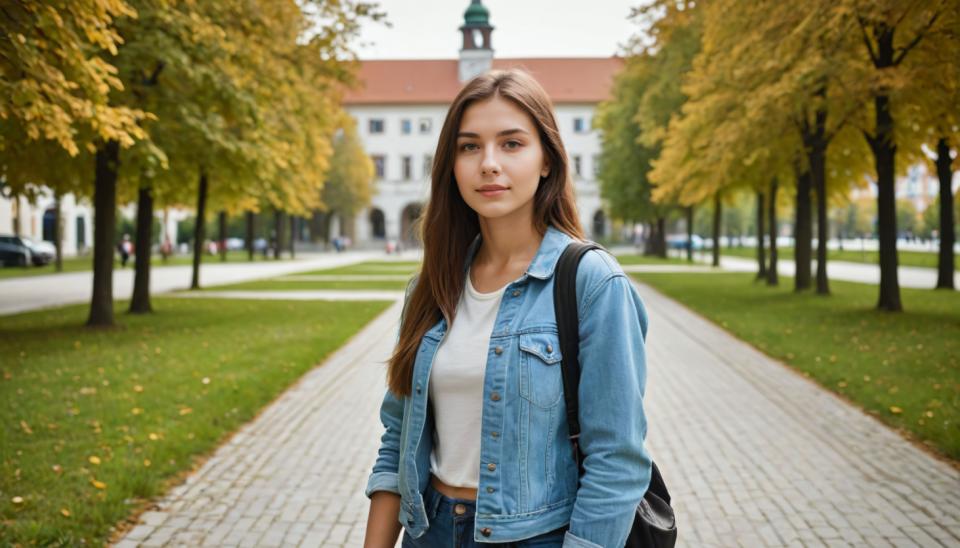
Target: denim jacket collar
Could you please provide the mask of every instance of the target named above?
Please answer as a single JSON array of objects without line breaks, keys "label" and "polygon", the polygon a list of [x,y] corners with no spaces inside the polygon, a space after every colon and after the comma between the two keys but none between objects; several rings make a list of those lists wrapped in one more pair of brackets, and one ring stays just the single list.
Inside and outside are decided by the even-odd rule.
[{"label": "denim jacket collar", "polygon": [[[543,280],[549,279],[553,274],[560,256],[565,248],[573,240],[570,236],[549,224],[536,254],[524,274]],[[464,266],[464,275],[467,270],[480,246],[482,239],[481,234],[478,233],[468,250]]]}]

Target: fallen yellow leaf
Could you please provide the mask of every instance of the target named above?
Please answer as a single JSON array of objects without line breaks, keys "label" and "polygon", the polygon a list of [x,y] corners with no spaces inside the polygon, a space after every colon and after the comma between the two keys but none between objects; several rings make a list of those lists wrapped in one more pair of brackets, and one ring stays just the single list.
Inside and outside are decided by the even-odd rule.
[{"label": "fallen yellow leaf", "polygon": [[92,464],[97,465],[101,464],[101,461],[99,457],[95,456],[90,456],[88,460]]},{"label": "fallen yellow leaf", "polygon": [[149,436],[148,436],[150,440],[155,441],[159,439],[159,436],[155,433],[149,433]]},{"label": "fallen yellow leaf", "polygon": [[143,409],[138,407],[136,407],[130,410],[133,415],[139,415],[143,413]]},{"label": "fallen yellow leaf", "polygon": [[144,388],[140,385],[135,385],[133,388],[134,391],[139,393],[142,392],[143,392]]},{"label": "fallen yellow leaf", "polygon": [[20,425],[22,429],[26,434],[31,435],[33,434],[33,432],[25,420],[20,420]]},{"label": "fallen yellow leaf", "polygon": [[184,407],[179,410],[179,413],[181,416],[189,414],[192,412],[192,409],[188,407]]},{"label": "fallen yellow leaf", "polygon": [[146,467],[150,467],[151,465],[151,461],[148,459],[144,459],[143,464]]},{"label": "fallen yellow leaf", "polygon": [[13,496],[11,500],[13,504],[22,504],[24,500],[23,499],[22,497],[18,496]]},{"label": "fallen yellow leaf", "polygon": [[934,413],[931,411],[928,411],[924,413],[927,418],[932,418],[934,417]]},{"label": "fallen yellow leaf", "polygon": [[889,409],[892,414],[901,414],[903,410],[900,408],[896,406],[891,406]]},{"label": "fallen yellow leaf", "polygon": [[60,511],[61,514],[65,517],[69,517],[71,516],[71,512],[67,509],[66,508],[62,508]]},{"label": "fallen yellow leaf", "polygon": [[52,469],[55,473],[60,474],[63,472],[61,465],[57,464],[56,464],[52,466]]},{"label": "fallen yellow leaf", "polygon": [[104,489],[108,486],[106,484],[100,481],[93,479],[92,478],[91,483],[95,488],[100,489]]}]

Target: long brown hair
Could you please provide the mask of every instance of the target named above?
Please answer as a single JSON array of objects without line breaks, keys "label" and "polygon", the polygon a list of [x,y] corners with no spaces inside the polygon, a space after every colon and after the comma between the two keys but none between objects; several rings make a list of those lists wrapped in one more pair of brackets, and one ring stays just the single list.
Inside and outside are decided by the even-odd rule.
[{"label": "long brown hair", "polygon": [[430,199],[420,220],[420,235],[424,251],[422,268],[418,281],[409,297],[396,348],[388,363],[388,388],[398,396],[410,396],[414,361],[422,336],[442,317],[452,324],[465,281],[465,262],[469,246],[479,233],[478,216],[461,197],[454,174],[457,136],[465,110],[473,103],[491,98],[496,94],[512,102],[529,115],[537,128],[541,144],[549,166],[549,174],[541,179],[534,197],[533,227],[543,236],[549,224],[575,238],[582,239],[583,233],[577,213],[566,153],[560,135],[550,99],[539,83],[526,72],[514,69],[506,71],[490,71],[469,81],[454,99],[441,130],[433,164]]}]

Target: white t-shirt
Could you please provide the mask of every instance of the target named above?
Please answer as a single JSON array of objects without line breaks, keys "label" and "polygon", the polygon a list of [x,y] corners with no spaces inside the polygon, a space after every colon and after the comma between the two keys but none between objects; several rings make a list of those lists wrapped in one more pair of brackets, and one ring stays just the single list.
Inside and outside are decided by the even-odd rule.
[{"label": "white t-shirt", "polygon": [[429,397],[432,404],[435,427],[433,448],[430,461],[430,472],[449,486],[478,488],[479,478],[482,401],[484,376],[490,338],[505,286],[491,293],[479,293],[472,285],[468,271],[465,285],[452,326],[436,353],[429,381]]}]

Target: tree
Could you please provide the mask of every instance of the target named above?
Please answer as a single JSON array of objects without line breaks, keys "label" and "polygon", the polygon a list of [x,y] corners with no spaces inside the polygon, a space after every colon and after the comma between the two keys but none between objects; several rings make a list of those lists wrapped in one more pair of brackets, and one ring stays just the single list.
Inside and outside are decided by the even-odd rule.
[{"label": "tree", "polygon": [[873,107],[873,122],[864,121],[861,131],[873,154],[876,173],[880,276],[877,309],[895,312],[902,311],[897,270],[898,264],[896,244],[897,235],[895,194],[896,156],[907,135],[896,123],[896,109],[904,104],[903,99],[905,94],[918,91],[911,73],[911,54],[923,41],[930,41],[945,47],[943,27],[946,14],[959,10],[956,0],[904,3],[893,0],[846,0],[845,7],[854,13],[862,42],[863,70],[849,73],[850,87],[869,99]]}]

